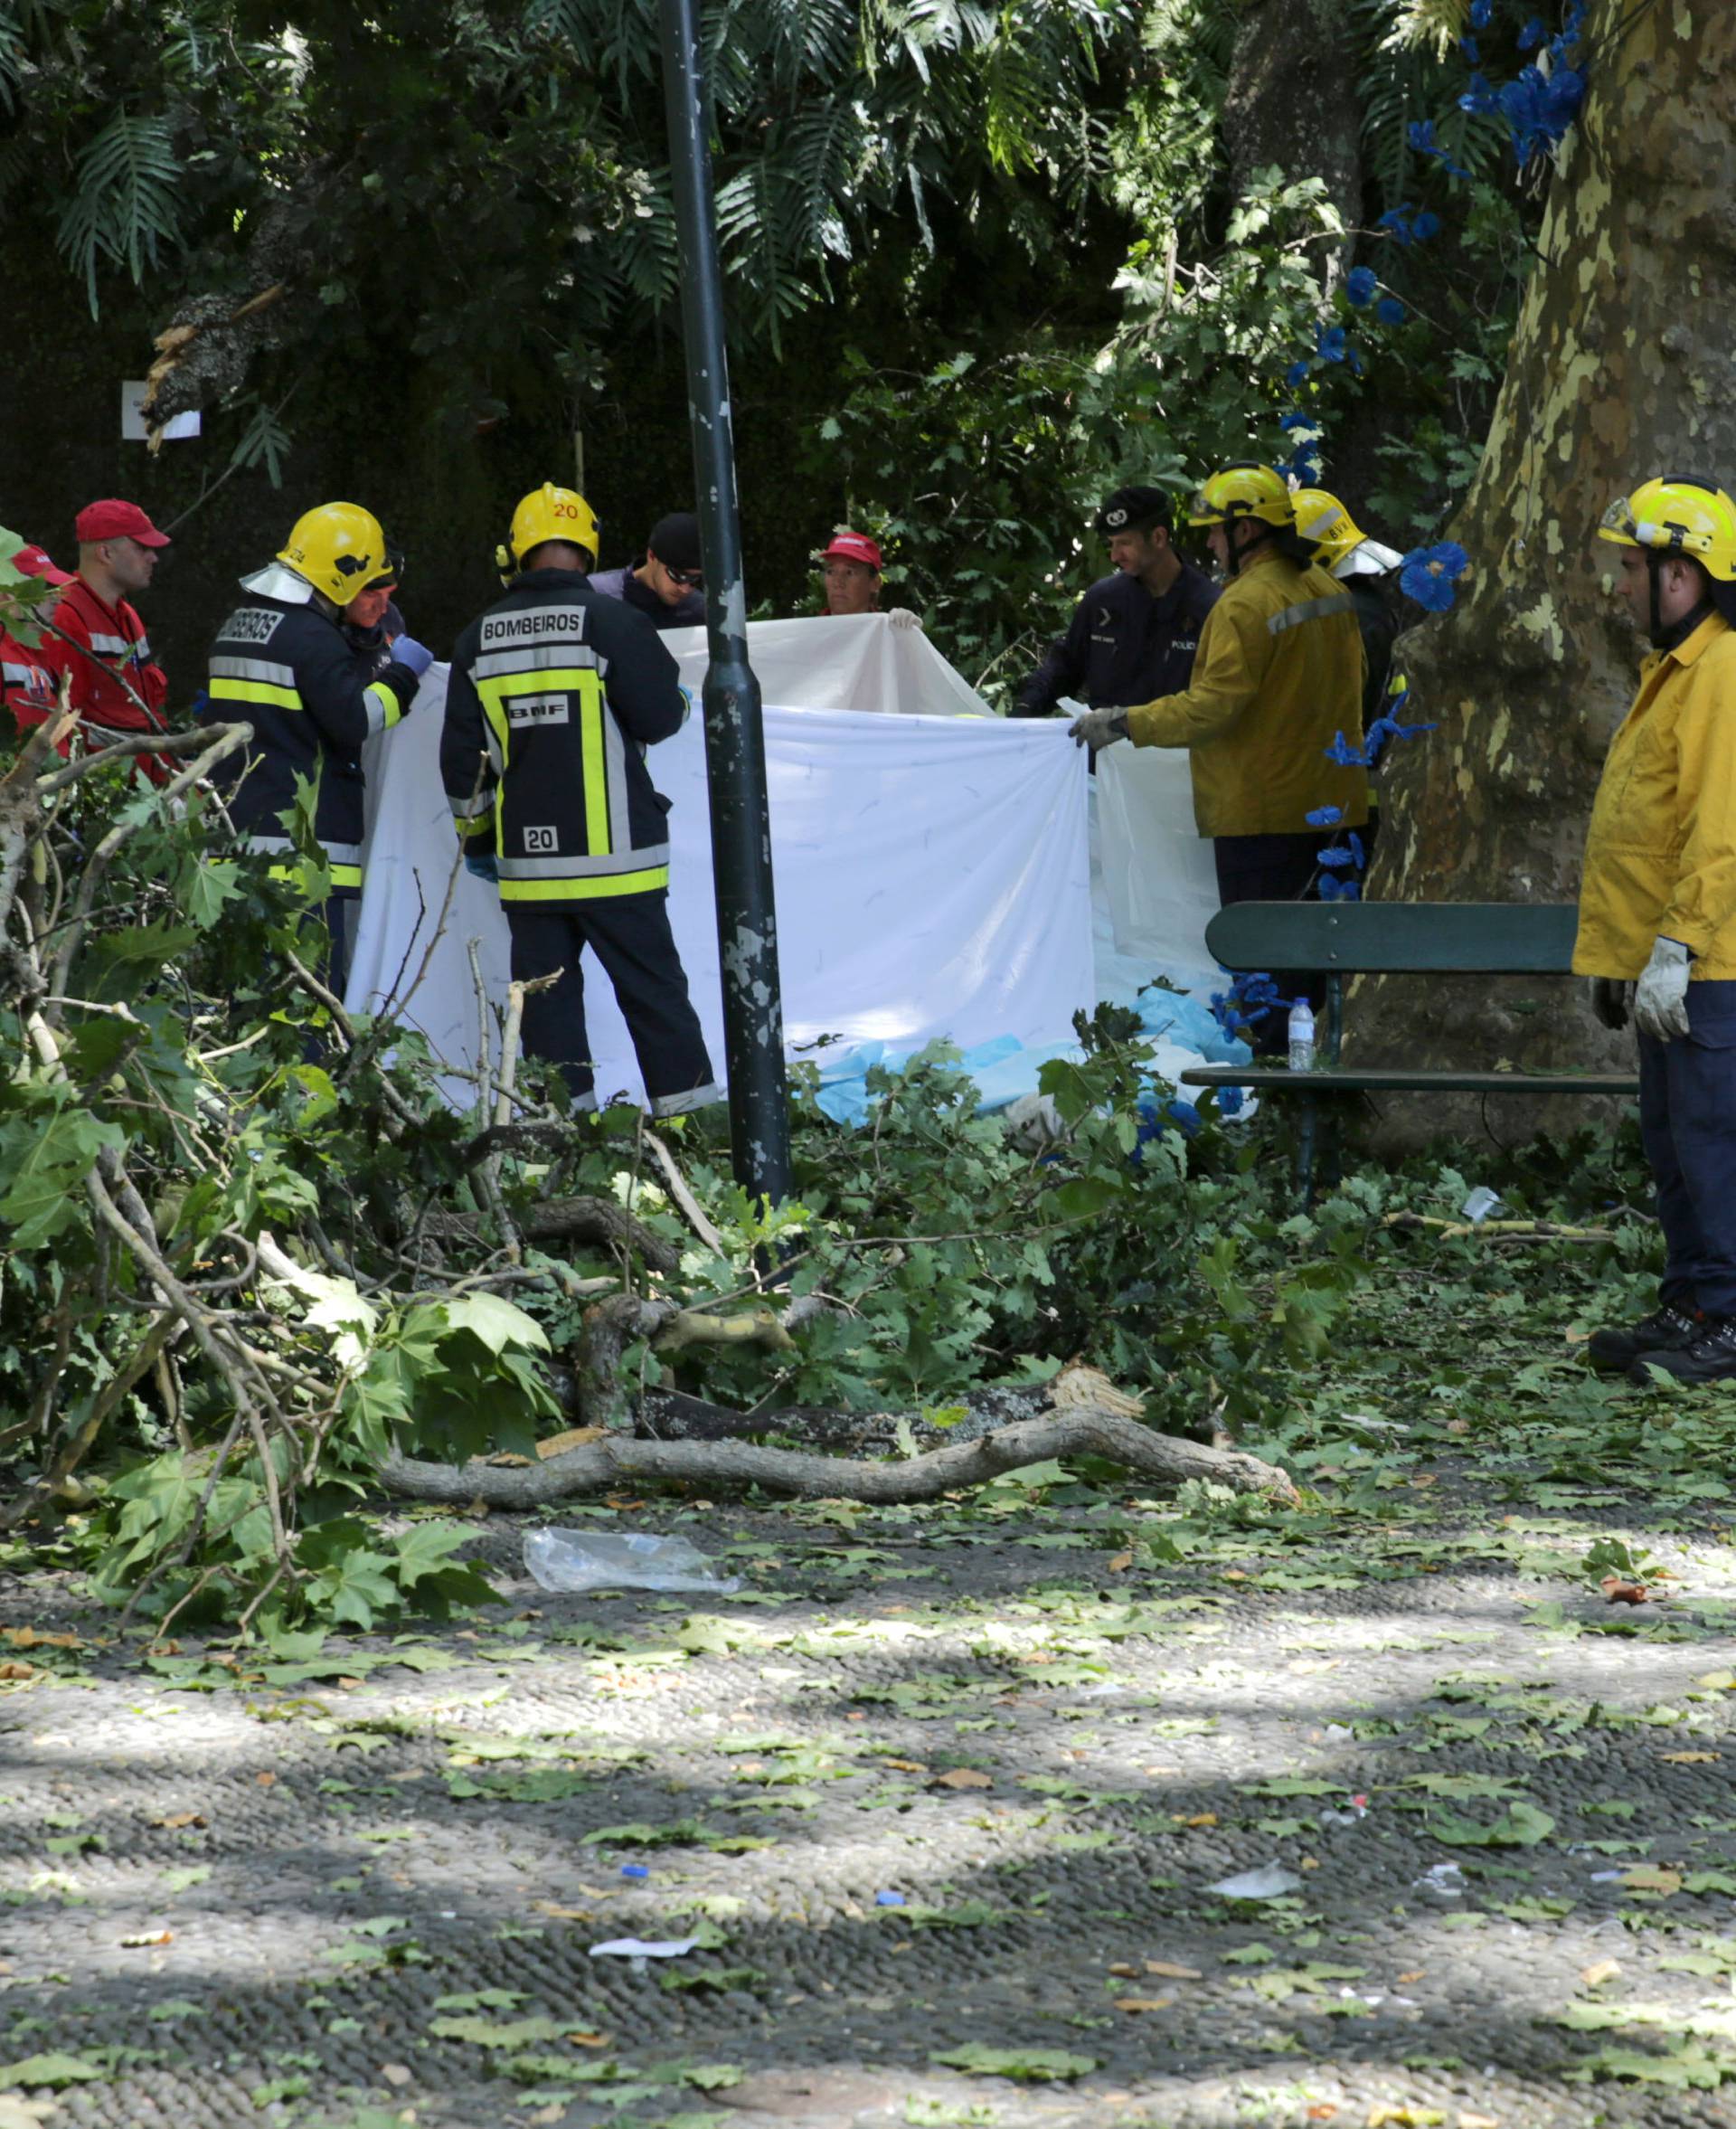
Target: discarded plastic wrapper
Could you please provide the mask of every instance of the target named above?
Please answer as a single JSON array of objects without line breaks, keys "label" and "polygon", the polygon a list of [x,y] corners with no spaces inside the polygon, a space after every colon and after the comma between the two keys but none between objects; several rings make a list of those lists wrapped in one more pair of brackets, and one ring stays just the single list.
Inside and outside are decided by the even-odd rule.
[{"label": "discarded plastic wrapper", "polygon": [[1444,1862],[1436,1865],[1413,1881],[1413,1889],[1428,1892],[1438,1897],[1448,1899],[1462,1897],[1467,1888],[1463,1871],[1457,1863]]},{"label": "discarded plastic wrapper", "polygon": [[605,1941],[589,1947],[590,1956],[619,1956],[639,1958],[669,1958],[681,1956],[693,1949],[701,1941],[696,1935],[678,1940],[646,1940],[629,1937]]},{"label": "discarded plastic wrapper", "polygon": [[602,1588],[725,1594],[741,1588],[740,1578],[721,1576],[712,1564],[686,1539],[635,1533],[595,1533],[550,1528],[527,1532],[524,1544],[524,1566],[543,1589],[571,1592]]},{"label": "discarded plastic wrapper", "polygon": [[1355,1824],[1367,1815],[1370,1802],[1365,1793],[1350,1796],[1347,1808],[1342,1810],[1330,1808],[1323,1809],[1317,1815],[1317,1822],[1323,1826],[1347,1826]]},{"label": "discarded plastic wrapper", "polygon": [[884,1907],[901,1907],[906,1904],[904,1896],[900,1892],[885,1890],[875,1893],[875,1906]]},{"label": "discarded plastic wrapper", "polygon": [[1301,1888],[1304,1879],[1275,1863],[1260,1869],[1241,1873],[1209,1886],[1206,1890],[1228,1898],[1260,1900],[1278,1897]]},{"label": "discarded plastic wrapper", "polygon": [[1502,1203],[1499,1194],[1486,1187],[1478,1187],[1468,1195],[1462,1207],[1462,1215],[1475,1225],[1478,1225]]}]

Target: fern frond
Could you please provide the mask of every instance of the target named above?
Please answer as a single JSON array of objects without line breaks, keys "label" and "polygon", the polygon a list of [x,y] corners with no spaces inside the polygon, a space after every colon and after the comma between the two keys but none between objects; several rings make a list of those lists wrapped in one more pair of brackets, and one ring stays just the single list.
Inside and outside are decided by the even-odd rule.
[{"label": "fern frond", "polygon": [[76,164],[74,191],[57,233],[58,247],[84,279],[92,316],[99,315],[98,265],[126,266],[136,285],[142,281],[146,266],[156,268],[161,248],[180,242],[181,165],[174,151],[170,122],[163,117],[128,114],[122,107],[80,154]]}]

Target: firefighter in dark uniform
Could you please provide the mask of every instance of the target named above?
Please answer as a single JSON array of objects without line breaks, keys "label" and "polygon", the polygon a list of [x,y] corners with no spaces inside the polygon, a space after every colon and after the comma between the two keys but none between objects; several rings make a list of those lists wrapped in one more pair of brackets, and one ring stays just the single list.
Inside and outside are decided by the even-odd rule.
[{"label": "firefighter in dark uniform", "polygon": [[1114,573],[1092,584],[1080,602],[1066,635],[1053,644],[1042,665],[1020,689],[1010,715],[1024,718],[1049,715],[1064,695],[1081,698],[1091,709],[1121,708],[1185,690],[1191,679],[1201,629],[1220,590],[1203,572],[1183,561],[1172,543],[1173,512],[1169,496],[1155,487],[1121,487],[1105,498],[1096,518],[1097,529],[1107,537]]},{"label": "firefighter in dark uniform", "polygon": [[597,593],[586,581],[599,549],[599,521],[577,493],[548,484],[521,499],[499,560],[507,593],[461,634],[453,652],[441,751],[441,772],[469,864],[496,880],[512,935],[512,974],[522,981],[561,970],[557,983],[525,998],[523,1028],[526,1051],[559,1067],[577,1107],[594,1110],[598,1102],[584,1011],[581,951],[588,946],[609,976],[633,1041],[653,1115],[674,1115],[721,1098],[668,919],[668,802],[654,789],[644,752],[680,729],[688,710],[675,663],[650,620],[626,602]]},{"label": "firefighter in dark uniform", "polygon": [[410,706],[432,655],[412,638],[399,636],[383,665],[359,651],[344,631],[344,611],[360,591],[394,581],[395,572],[380,524],[368,511],[352,504],[331,502],[302,516],[272,564],[241,581],[247,599],[225,621],[212,648],[206,720],[215,723],[247,721],[255,728],[251,744],[221,766],[230,814],[252,850],[293,856],[281,818],[294,805],[297,777],[317,783],[314,828],[331,880],[325,912],[332,940],[327,982],[342,997],[348,972],[348,928],[361,891],[364,783],[360,752],[366,740],[395,724]]}]

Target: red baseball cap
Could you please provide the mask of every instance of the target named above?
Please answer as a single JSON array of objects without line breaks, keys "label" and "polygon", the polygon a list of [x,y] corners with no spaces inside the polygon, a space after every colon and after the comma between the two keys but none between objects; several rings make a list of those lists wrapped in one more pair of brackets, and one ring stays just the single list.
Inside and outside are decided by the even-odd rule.
[{"label": "red baseball cap", "polygon": [[136,505],[120,499],[112,498],[95,501],[80,512],[75,522],[75,535],[80,544],[94,543],[127,536],[146,547],[160,548],[170,544],[169,536],[158,531],[144,510]]},{"label": "red baseball cap", "polygon": [[43,548],[34,544],[23,547],[11,557],[13,566],[24,574],[34,578],[40,578],[55,586],[65,586],[76,581],[73,576],[57,567]]},{"label": "red baseball cap", "polygon": [[843,531],[835,534],[822,554],[822,560],[838,557],[864,564],[878,573],[882,568],[882,551],[877,543],[868,536],[851,531]]}]

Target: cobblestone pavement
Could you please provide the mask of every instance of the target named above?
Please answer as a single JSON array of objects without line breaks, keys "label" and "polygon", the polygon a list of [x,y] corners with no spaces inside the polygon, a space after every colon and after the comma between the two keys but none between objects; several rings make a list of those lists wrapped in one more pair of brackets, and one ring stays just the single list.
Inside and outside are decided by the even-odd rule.
[{"label": "cobblestone pavement", "polygon": [[[1504,1517],[1437,1481],[1393,1474],[1391,1505],[1355,1545],[1284,1542],[1277,1520],[1227,1523],[1206,1549],[1154,1564],[1138,1506],[1074,1486],[923,1511],[639,1509],[634,1527],[682,1531],[745,1579],[719,1597],[545,1595],[523,1577],[520,1526],[498,1515],[475,1526],[507,1600],[496,1613],[411,1636],[335,1641],[307,1662],[212,1660],[194,1640],[149,1661],[48,1574],[5,1589],[4,1951],[5,2124],[258,2123],[718,2129],[962,2123],[1020,2129],[1229,2129],[1229,2124],[1667,2125],[1736,2121],[1720,2078],[1736,2076],[1736,1831],[1726,1606],[1736,1598],[1736,1557],[1713,1527],[1666,1538],[1617,1521],[1677,1573],[1665,1603],[1614,1607],[1580,1566],[1589,1524]],[[1213,1884],[1275,1864],[1289,1876],[1278,1897],[1232,1898]],[[596,1954],[625,1937],[689,1943],[666,1959]]]}]

